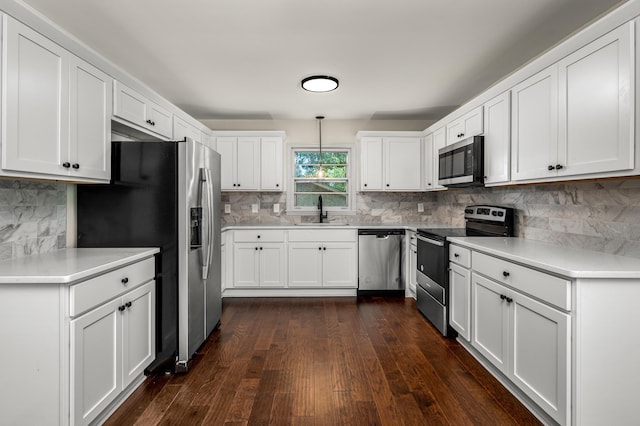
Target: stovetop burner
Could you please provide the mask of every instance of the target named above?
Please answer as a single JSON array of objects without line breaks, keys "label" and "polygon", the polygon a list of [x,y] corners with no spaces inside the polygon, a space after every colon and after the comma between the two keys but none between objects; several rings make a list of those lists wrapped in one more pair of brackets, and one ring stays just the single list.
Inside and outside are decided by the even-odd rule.
[{"label": "stovetop burner", "polygon": [[443,242],[448,237],[485,236],[505,236],[509,237],[514,236],[514,209],[506,207],[479,205],[465,208],[466,227],[462,228],[421,228],[417,230],[419,235],[432,238]]}]

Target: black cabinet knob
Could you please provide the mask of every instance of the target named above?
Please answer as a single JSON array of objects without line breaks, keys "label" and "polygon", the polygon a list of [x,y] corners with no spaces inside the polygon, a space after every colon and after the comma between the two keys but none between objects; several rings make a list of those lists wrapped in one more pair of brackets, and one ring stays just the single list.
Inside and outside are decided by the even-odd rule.
[{"label": "black cabinet knob", "polygon": [[391,184],[386,184],[387,187],[391,186],[389,185]]},{"label": "black cabinet knob", "polygon": [[548,168],[549,171],[555,170],[555,166],[551,165],[549,165]]},{"label": "black cabinet knob", "polygon": [[500,297],[501,300],[505,300],[506,298],[506,296],[501,294]]},{"label": "black cabinet knob", "polygon": [[505,278],[510,276],[510,273],[506,271],[503,271],[503,275]]},{"label": "black cabinet knob", "polygon": [[127,284],[129,281],[128,277],[126,277],[121,280],[121,281],[123,284]]},{"label": "black cabinet knob", "polygon": [[563,169],[563,165],[559,164],[557,164],[556,167],[557,170],[559,170]]},{"label": "black cabinet knob", "polygon": [[237,185],[239,188],[241,186],[239,182]]},{"label": "black cabinet knob", "polygon": [[274,185],[277,187],[279,187],[279,184]]},{"label": "black cabinet knob", "polygon": [[132,306],[132,302],[130,301],[129,301],[125,303],[125,305],[128,309],[129,308]]},{"label": "black cabinet knob", "polygon": [[506,299],[507,303],[511,303],[513,300],[512,298],[508,297],[506,297]]},{"label": "black cabinet knob", "polygon": [[259,250],[263,250],[263,247],[260,247]]},{"label": "black cabinet knob", "polygon": [[256,252],[258,249],[258,247],[255,247]]},{"label": "black cabinet knob", "polygon": [[320,247],[317,249],[321,251],[322,249],[322,247]]},{"label": "black cabinet knob", "polygon": [[428,183],[428,186],[431,186],[432,184],[433,183]]},{"label": "black cabinet knob", "polygon": [[72,165],[68,162],[65,162],[61,165],[65,168],[70,168],[71,166]]},{"label": "black cabinet knob", "polygon": [[77,170],[80,167],[78,163],[74,163],[72,166],[72,168]]},{"label": "black cabinet knob", "polygon": [[455,258],[458,258],[459,256],[458,252],[457,254],[456,252],[454,255]]},{"label": "black cabinet knob", "polygon": [[367,184],[365,182],[364,187],[367,187]]},{"label": "black cabinet knob", "polygon": [[122,305],[118,307],[118,309],[121,313],[122,312],[126,309],[124,305]]},{"label": "black cabinet knob", "polygon": [[257,238],[260,239],[261,237],[261,235],[257,235]]},{"label": "black cabinet knob", "polygon": [[323,247],[323,250],[326,251],[326,247]]}]

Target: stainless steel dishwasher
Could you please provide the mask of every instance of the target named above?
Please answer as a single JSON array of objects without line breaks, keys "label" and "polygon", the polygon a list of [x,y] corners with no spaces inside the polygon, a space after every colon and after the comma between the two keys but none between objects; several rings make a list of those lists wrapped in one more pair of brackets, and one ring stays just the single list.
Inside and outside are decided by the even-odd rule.
[{"label": "stainless steel dishwasher", "polygon": [[404,245],[405,231],[401,229],[359,229],[358,234],[359,251],[358,258],[358,295],[404,296],[405,288],[405,281],[403,271],[404,256],[403,249]]}]

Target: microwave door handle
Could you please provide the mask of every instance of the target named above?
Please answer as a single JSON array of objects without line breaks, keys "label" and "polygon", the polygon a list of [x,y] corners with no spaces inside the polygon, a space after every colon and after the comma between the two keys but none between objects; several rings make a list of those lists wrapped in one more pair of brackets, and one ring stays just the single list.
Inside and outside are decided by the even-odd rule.
[{"label": "microwave door handle", "polygon": [[417,239],[424,242],[442,247],[444,246],[444,242],[428,238],[421,236],[417,236]]},{"label": "microwave door handle", "polygon": [[[208,200],[210,198],[209,191],[209,186],[207,169],[201,167],[200,172],[201,179],[200,180],[201,205],[204,211],[202,219],[203,221],[203,226],[201,230],[202,234],[202,249],[203,251],[201,255],[202,279],[206,279],[208,275],[210,244],[209,238],[210,234],[209,230],[210,226]],[[205,204],[205,195],[207,199]]]}]

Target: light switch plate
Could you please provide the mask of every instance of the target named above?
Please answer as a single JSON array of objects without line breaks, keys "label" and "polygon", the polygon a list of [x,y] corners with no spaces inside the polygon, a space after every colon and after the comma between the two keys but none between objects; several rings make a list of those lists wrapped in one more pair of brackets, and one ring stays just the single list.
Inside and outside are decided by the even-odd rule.
[{"label": "light switch plate", "polygon": [[251,208],[252,213],[258,213],[259,207],[259,205],[257,204],[253,204],[252,203]]},{"label": "light switch plate", "polygon": [[273,212],[275,213],[279,213],[280,211],[280,206],[277,202],[276,204],[273,204]]},{"label": "light switch plate", "polygon": [[231,205],[229,204],[225,204],[224,207],[224,213],[226,214],[230,214],[231,212]]},{"label": "light switch plate", "polygon": [[422,203],[418,203],[418,212],[424,212],[424,204]]}]

